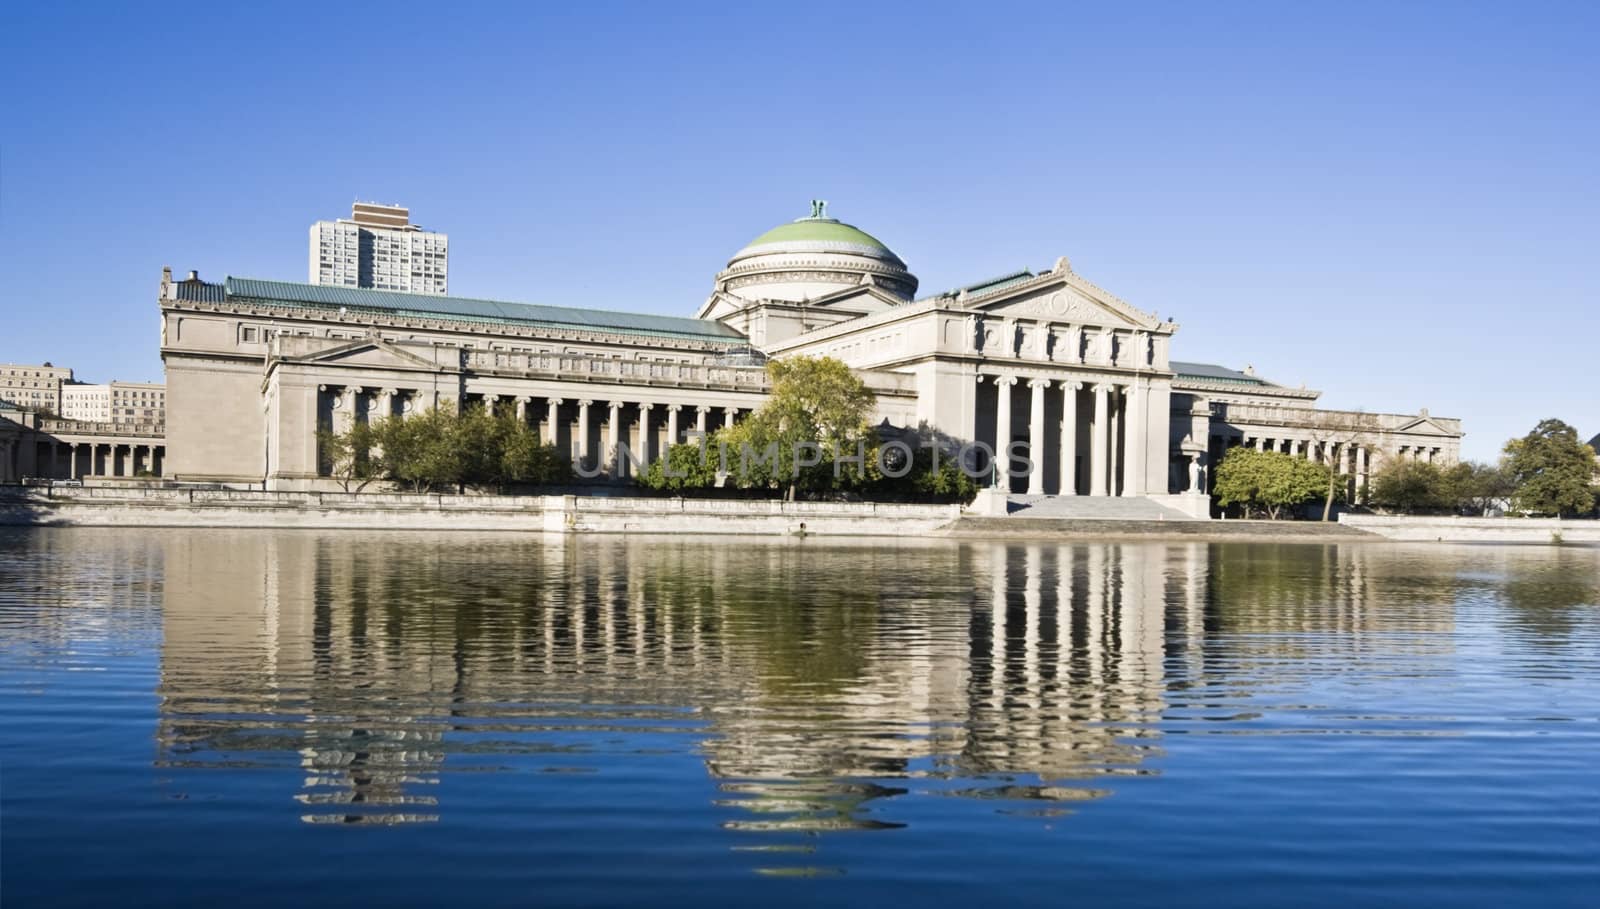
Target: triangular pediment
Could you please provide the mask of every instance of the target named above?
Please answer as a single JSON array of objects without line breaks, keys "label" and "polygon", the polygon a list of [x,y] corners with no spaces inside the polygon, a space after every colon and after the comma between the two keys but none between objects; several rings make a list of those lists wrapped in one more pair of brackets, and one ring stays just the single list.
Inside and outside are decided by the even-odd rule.
[{"label": "triangular pediment", "polygon": [[701,307],[695,316],[702,319],[719,320],[752,307],[770,307],[786,309],[815,308],[845,311],[854,314],[867,315],[905,304],[905,300],[886,291],[874,283],[865,281],[858,285],[847,287],[802,303],[782,300],[762,301],[749,300],[721,291],[713,293]]},{"label": "triangular pediment", "polygon": [[1415,434],[1451,436],[1456,435],[1427,417],[1418,417],[1396,427],[1391,431]]},{"label": "triangular pediment", "polygon": [[978,298],[968,303],[970,308],[989,314],[1001,316],[1113,327],[1158,330],[1163,324],[1157,317],[1139,310],[1081,280],[1074,280],[1075,275],[1049,275],[1044,281],[1031,281],[1008,288],[994,295]]},{"label": "triangular pediment", "polygon": [[412,353],[399,346],[380,340],[363,339],[306,355],[282,358],[286,363],[310,363],[379,369],[419,370],[437,371],[440,366],[430,360]]}]

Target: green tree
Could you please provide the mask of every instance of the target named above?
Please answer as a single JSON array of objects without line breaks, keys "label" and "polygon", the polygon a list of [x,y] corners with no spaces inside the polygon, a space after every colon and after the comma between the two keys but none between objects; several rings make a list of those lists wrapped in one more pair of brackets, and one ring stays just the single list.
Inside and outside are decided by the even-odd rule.
[{"label": "green tree", "polygon": [[1228,451],[1217,468],[1212,491],[1222,506],[1239,505],[1247,516],[1256,511],[1264,512],[1269,519],[1277,520],[1289,509],[1314,501],[1324,493],[1328,485],[1327,467],[1281,452],[1259,451],[1246,447],[1236,447]]},{"label": "green tree", "polygon": [[441,408],[431,408],[409,416],[392,416],[380,420],[376,427],[377,442],[381,447],[384,472],[387,477],[408,486],[415,492],[460,483],[465,474],[455,436],[459,418],[455,412]]},{"label": "green tree", "polygon": [[331,429],[320,429],[317,434],[318,453],[323,465],[345,492],[360,491],[384,474],[381,459],[373,457],[372,449],[377,442],[377,435],[373,427],[365,422],[357,421],[345,432],[336,432]]},{"label": "green tree", "polygon": [[[862,485],[870,479],[870,459],[877,440],[870,421],[876,397],[850,368],[835,358],[798,356],[770,361],[766,366],[771,385],[768,400],[745,421],[720,433],[720,440],[726,444],[729,468],[741,486],[785,490],[786,499],[796,499],[801,492],[814,493]],[[846,464],[836,477],[835,460],[859,457],[864,452],[866,457],[861,464]]]},{"label": "green tree", "polygon": [[1433,511],[1448,507],[1452,504],[1446,490],[1446,485],[1439,469],[1431,463],[1396,458],[1387,462],[1376,471],[1371,482],[1370,500],[1373,504],[1386,509],[1410,513]]},{"label": "green tree", "polygon": [[499,454],[496,481],[502,487],[514,483],[547,484],[570,480],[571,468],[567,460],[561,457],[552,443],[541,442],[536,431],[525,422],[517,420],[512,413],[498,415],[495,439]]},{"label": "green tree", "polygon": [[723,440],[724,430],[718,430],[707,439],[705,444],[677,444],[669,446],[664,456],[652,461],[636,480],[644,488],[672,493],[715,487],[719,468],[719,443]]},{"label": "green tree", "polygon": [[1591,512],[1595,506],[1595,451],[1580,440],[1574,427],[1556,419],[1542,420],[1527,436],[1506,443],[1503,467],[1514,489],[1513,504],[1521,511],[1545,515],[1566,515]]},{"label": "green tree", "polygon": [[1463,461],[1443,470],[1440,477],[1442,498],[1453,508],[1461,512],[1482,514],[1496,502],[1510,498],[1515,489],[1499,466],[1479,462]]}]

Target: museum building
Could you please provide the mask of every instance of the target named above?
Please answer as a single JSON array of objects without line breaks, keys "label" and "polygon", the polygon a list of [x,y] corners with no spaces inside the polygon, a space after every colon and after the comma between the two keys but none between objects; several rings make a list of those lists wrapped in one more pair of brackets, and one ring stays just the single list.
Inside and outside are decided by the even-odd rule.
[{"label": "museum building", "polygon": [[823,354],[850,364],[874,392],[883,429],[921,430],[955,445],[1016,443],[1036,467],[1029,473],[997,459],[998,483],[1016,494],[1157,498],[1204,492],[1210,466],[1235,444],[1289,452],[1338,466],[1357,491],[1382,459],[1400,457],[1452,464],[1459,456],[1460,422],[1426,414],[1356,413],[1315,408],[1318,392],[1282,386],[1245,371],[1171,359],[1175,324],[1133,306],[1076,273],[1064,256],[1044,271],[1024,270],[937,294],[918,296],[919,281],[895,252],[863,230],[826,216],[823,203],[813,203],[811,215],[773,228],[735,253],[692,318],[228,277],[219,283],[161,276],[161,349],[167,376],[166,474],[179,480],[271,489],[330,489],[316,431],[432,407],[481,404],[514,413],[584,467],[609,466],[612,482],[628,482],[632,464],[616,456],[623,445],[645,464],[690,432],[731,424],[762,405],[768,386],[763,364],[768,358]]}]

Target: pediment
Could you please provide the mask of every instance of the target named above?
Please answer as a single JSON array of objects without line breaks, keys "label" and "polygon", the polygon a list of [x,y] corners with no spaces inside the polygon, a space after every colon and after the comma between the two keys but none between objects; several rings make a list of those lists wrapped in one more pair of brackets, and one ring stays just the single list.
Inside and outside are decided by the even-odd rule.
[{"label": "pediment", "polygon": [[304,355],[282,358],[285,362],[396,370],[419,370],[437,371],[438,364],[409,352],[398,346],[382,341],[365,339]]},{"label": "pediment", "polygon": [[976,302],[971,308],[989,314],[1009,317],[1105,326],[1114,328],[1159,329],[1162,324],[1156,317],[1138,310],[1121,301],[1085,287],[1074,286],[1070,275],[1041,286],[1019,287],[1014,291]]},{"label": "pediment", "polygon": [[885,291],[874,284],[864,283],[858,286],[843,289],[807,302],[807,306],[823,307],[867,314],[883,311],[904,304],[904,300]]},{"label": "pediment", "polygon": [[1391,432],[1429,435],[1453,436],[1456,434],[1435,423],[1431,418],[1419,417],[1394,428]]}]

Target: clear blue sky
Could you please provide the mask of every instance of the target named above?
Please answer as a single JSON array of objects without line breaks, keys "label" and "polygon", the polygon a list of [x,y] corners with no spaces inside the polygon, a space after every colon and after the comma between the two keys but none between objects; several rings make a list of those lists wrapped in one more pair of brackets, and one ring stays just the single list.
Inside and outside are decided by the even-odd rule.
[{"label": "clear blue sky", "polygon": [[418,223],[450,233],[453,294],[691,315],[729,254],[770,225],[806,214],[811,197],[893,246],[932,292],[1069,254],[1078,272],[1140,307],[1180,321],[1175,356],[1255,368],[1278,381],[1324,389],[1324,405],[1457,416],[1467,420],[1466,453],[1483,459],[1548,415],[1600,432],[1595,363],[1600,184],[1600,4],[1179,4],[1124,10],[1113,6],[694,4],[504,6],[430,3],[423,5],[134,4],[13,4],[0,38],[5,114],[0,130],[0,361],[54,361],[90,380],[159,378],[156,288],[161,268],[305,281],[309,223],[346,214],[353,198],[409,204]]}]

